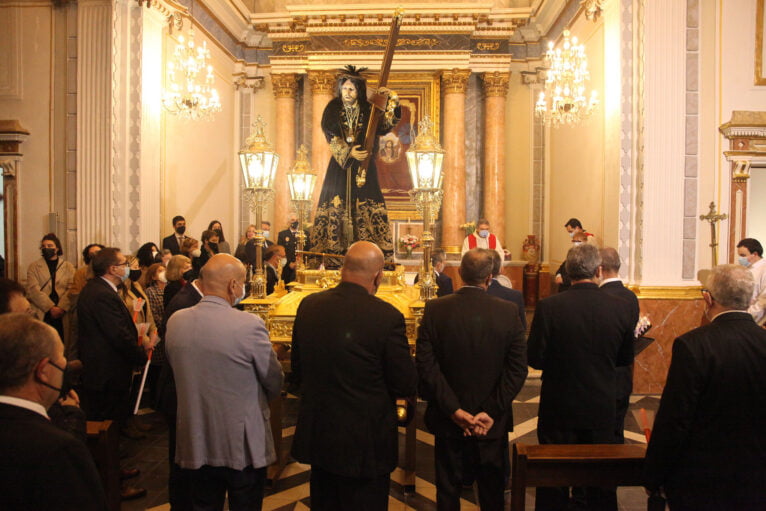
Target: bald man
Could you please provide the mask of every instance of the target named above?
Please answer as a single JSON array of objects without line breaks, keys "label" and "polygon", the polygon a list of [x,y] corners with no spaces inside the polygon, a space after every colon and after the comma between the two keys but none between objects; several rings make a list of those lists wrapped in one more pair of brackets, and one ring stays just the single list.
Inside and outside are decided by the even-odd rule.
[{"label": "bald man", "polygon": [[346,254],[341,272],[341,282],[336,288],[304,297],[298,309],[293,329],[292,362],[294,381],[303,389],[292,451],[293,458],[311,465],[311,510],[387,510],[390,474],[397,464],[397,422],[395,414],[395,398],[415,395],[417,378],[405,333],[405,322],[401,313],[391,305],[375,297],[383,276],[384,256],[374,243],[362,241],[352,245]]},{"label": "bald man", "polygon": [[223,509],[224,498],[228,491],[229,510],[261,509],[267,466],[276,460],[269,420],[268,402],[279,396],[282,386],[283,374],[272,347],[263,321],[256,315],[234,309],[245,295],[245,268],[239,260],[228,254],[213,255],[201,270],[203,297],[197,305],[177,312],[168,320],[166,334],[166,352],[175,377],[178,400],[177,415],[176,463],[190,471],[191,495],[194,509]]}]

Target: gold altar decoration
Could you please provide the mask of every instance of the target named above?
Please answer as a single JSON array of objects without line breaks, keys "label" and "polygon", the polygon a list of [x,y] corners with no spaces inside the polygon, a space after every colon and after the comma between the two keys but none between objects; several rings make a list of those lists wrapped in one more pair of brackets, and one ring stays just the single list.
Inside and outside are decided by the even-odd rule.
[{"label": "gold altar decoration", "polygon": [[256,217],[256,231],[255,235],[256,255],[256,267],[252,277],[251,298],[262,299],[266,298],[266,281],[263,269],[262,249],[265,239],[261,225],[263,208],[267,202],[273,199],[274,192],[273,187],[274,179],[280,156],[274,152],[272,147],[264,135],[265,122],[260,114],[254,123],[255,131],[246,141],[247,147],[239,152],[240,163],[243,173],[246,188],[245,197]]},{"label": "gold altar decoration", "polygon": [[588,64],[584,45],[580,44],[575,36],[570,39],[570,30],[564,30],[563,35],[564,40],[560,48],[554,48],[554,44],[551,40],[544,59],[546,71],[545,90],[540,93],[535,108],[535,114],[541,119],[544,124],[556,127],[563,125],[575,125],[589,116],[598,104],[597,92],[593,89],[590,100],[586,99],[586,84],[589,80]]},{"label": "gold altar decoration", "polygon": [[[265,322],[270,334],[271,341],[276,344],[288,344],[292,342],[292,329],[298,307],[306,296],[336,286],[340,281],[340,272],[336,270],[304,270],[297,270],[296,280],[290,293],[279,296],[275,293],[268,296],[263,300],[258,300],[251,296],[241,302],[245,310],[259,315]],[[382,282],[376,296],[392,305],[404,315],[408,340],[413,350],[416,338],[416,318],[408,306],[419,297],[416,287],[406,285],[403,266],[399,266],[395,271],[385,271]]]}]

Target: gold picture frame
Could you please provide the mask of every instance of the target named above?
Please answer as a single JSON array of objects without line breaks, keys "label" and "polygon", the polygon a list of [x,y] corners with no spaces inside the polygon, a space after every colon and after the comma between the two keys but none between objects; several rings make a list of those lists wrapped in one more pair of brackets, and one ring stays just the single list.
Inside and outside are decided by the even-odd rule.
[{"label": "gold picture frame", "polygon": [[[389,219],[397,220],[421,219],[408,193],[412,188],[405,153],[414,139],[418,123],[426,114],[430,116],[437,140],[439,136],[439,124],[440,82],[438,73],[401,73],[391,72],[386,87],[397,93],[402,109],[402,118],[390,133],[380,138],[375,159],[380,184],[386,203]],[[377,78],[371,78],[368,83],[369,88],[377,88]]]},{"label": "gold picture frame", "polygon": [[756,14],[755,51],[755,85],[766,85],[766,69],[763,68],[766,61],[766,48],[764,48],[764,39],[766,39],[766,11],[764,5],[765,0],[757,0]]}]

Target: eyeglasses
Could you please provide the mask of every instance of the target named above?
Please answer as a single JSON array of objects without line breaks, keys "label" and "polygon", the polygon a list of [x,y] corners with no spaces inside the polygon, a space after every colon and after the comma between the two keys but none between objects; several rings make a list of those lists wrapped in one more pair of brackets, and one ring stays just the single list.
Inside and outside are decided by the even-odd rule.
[{"label": "eyeglasses", "polygon": [[116,264],[112,266],[117,266],[119,267],[124,266],[128,266],[130,262],[126,261],[125,262]]}]

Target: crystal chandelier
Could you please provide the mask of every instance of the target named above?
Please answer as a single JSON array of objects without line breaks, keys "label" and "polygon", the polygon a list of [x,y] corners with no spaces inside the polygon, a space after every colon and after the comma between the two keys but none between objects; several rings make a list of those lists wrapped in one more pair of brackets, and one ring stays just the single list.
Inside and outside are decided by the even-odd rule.
[{"label": "crystal chandelier", "polygon": [[564,40],[561,48],[554,49],[554,43],[549,41],[549,48],[546,54],[544,62],[547,69],[544,91],[540,93],[535,108],[536,115],[547,125],[552,125],[556,127],[563,125],[573,125],[588,117],[598,104],[597,91],[592,91],[590,99],[586,99],[586,83],[589,79],[588,65],[584,45],[578,45],[576,36],[571,38],[569,30],[564,30],[563,34]]},{"label": "crystal chandelier", "polygon": [[217,91],[213,87],[215,81],[212,65],[208,64],[210,53],[204,40],[201,46],[195,45],[193,25],[189,30],[188,41],[180,34],[172,59],[167,65],[167,82],[162,101],[164,108],[171,113],[187,119],[206,119],[222,109]]}]

